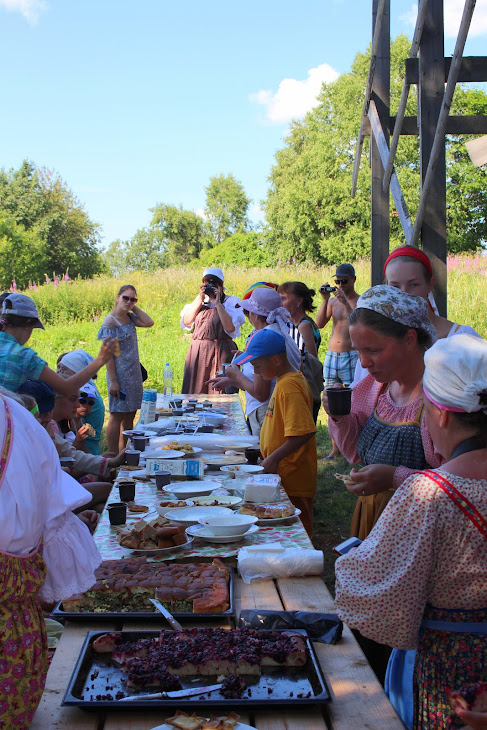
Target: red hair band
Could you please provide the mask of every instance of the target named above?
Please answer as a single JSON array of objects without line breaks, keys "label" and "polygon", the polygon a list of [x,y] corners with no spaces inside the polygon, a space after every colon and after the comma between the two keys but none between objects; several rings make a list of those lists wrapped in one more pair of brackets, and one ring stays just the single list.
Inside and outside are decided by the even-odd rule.
[{"label": "red hair band", "polygon": [[394,258],[407,256],[412,257],[420,261],[426,268],[431,276],[433,276],[433,272],[430,260],[426,254],[421,250],[413,246],[407,246],[407,245],[396,249],[392,252],[389,255],[385,262],[383,272],[385,276],[387,266]]}]

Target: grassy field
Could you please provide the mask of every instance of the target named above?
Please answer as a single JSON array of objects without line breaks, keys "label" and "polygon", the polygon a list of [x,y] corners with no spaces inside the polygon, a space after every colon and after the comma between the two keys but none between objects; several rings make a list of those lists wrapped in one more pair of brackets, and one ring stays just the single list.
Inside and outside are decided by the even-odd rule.
[{"label": "grassy field", "polygon": [[[182,332],[179,325],[179,312],[184,304],[194,299],[199,287],[201,273],[193,270],[169,269],[152,274],[139,273],[130,276],[129,280],[102,278],[90,281],[63,282],[58,287],[48,285],[27,293],[36,300],[46,330],[35,330],[29,344],[54,368],[59,354],[77,348],[96,354],[98,348],[96,337],[100,324],[113,305],[116,293],[122,284],[131,283],[136,287],[140,306],[151,315],[155,322],[154,328],[138,331],[140,358],[150,374],[145,386],[161,390],[163,366],[168,360],[173,368],[175,392],[181,387],[185,357],[191,336]],[[326,559],[326,581],[332,583],[334,558],[330,547],[348,536],[348,530],[355,500],[332,475],[337,471],[344,472],[349,466],[343,459],[324,464],[321,458],[331,451],[324,413],[320,413],[318,438],[319,460],[318,494],[315,506],[315,544],[324,550]],[[472,326],[487,338],[487,261],[480,257],[456,257],[449,260],[449,319]],[[233,269],[226,272],[226,289],[229,294],[241,295],[254,282],[300,280],[317,290],[323,282],[332,280],[334,269],[293,266],[281,266],[274,269]],[[356,290],[361,292],[368,288],[370,280],[370,263],[366,260],[356,263],[357,279]],[[320,354],[322,360],[327,348],[331,324],[322,331],[323,341]],[[97,384],[104,398],[107,392],[103,370]],[[250,326],[245,324],[239,343],[242,348]],[[318,305],[321,298],[318,294],[315,301]]]}]

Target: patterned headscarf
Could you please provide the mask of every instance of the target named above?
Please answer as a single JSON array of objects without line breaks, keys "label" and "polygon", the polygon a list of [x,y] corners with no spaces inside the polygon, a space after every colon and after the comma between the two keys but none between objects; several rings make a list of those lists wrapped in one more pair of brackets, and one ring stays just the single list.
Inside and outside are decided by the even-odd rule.
[{"label": "patterned headscarf", "polygon": [[356,309],[368,309],[376,312],[394,321],[415,329],[420,328],[427,331],[435,341],[438,336],[428,317],[427,303],[423,298],[409,294],[395,287],[387,285],[378,285],[369,289],[360,296],[357,302]]}]

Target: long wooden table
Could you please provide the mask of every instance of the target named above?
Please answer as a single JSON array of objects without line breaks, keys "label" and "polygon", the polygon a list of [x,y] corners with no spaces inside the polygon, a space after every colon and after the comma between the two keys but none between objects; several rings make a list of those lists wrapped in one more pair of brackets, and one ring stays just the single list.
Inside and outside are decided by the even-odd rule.
[{"label": "long wooden table", "polygon": [[[402,730],[403,726],[392,707],[350,630],[345,625],[342,638],[335,646],[315,642],[314,647],[332,696],[332,702],[325,705],[296,710],[258,710],[246,713],[240,712],[241,720],[261,730],[360,730],[365,727],[371,730]],[[45,690],[31,727],[35,730],[63,729],[70,730],[149,730],[160,724],[173,713],[156,710],[137,710],[114,712],[88,712],[72,707],[62,707],[61,703],[87,631],[116,629],[114,625],[102,622],[86,624],[68,622],[63,633],[49,670]],[[322,578],[312,577],[257,581],[246,584],[238,577],[235,583],[237,616],[241,609],[301,610],[321,612],[334,612],[333,600]],[[154,629],[156,625],[126,621],[122,627],[126,630]],[[226,396],[227,401],[235,414],[236,396]],[[218,625],[230,627],[230,620],[224,619]],[[161,616],[161,627],[168,627]]]}]

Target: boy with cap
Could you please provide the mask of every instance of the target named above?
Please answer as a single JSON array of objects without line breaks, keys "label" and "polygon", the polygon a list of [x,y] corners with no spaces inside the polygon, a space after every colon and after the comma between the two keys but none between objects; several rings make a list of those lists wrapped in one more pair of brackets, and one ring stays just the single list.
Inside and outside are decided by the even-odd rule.
[{"label": "boy with cap", "polygon": [[296,372],[289,363],[286,353],[286,340],[282,334],[268,329],[263,329],[256,332],[248,341],[245,352],[235,359],[234,363],[238,365],[251,361],[255,372],[267,381],[277,377],[276,385],[269,402],[260,436],[260,447],[264,460],[262,464],[266,472],[278,473],[281,478],[282,485],[292,503],[301,510],[301,520],[311,539],[312,534],[313,503],[316,492],[317,478],[316,427],[314,423],[312,411],[313,403],[312,394],[308,384],[300,371]]},{"label": "boy with cap", "polygon": [[[338,384],[350,385],[354,379],[355,369],[358,358],[358,354],[352,345],[349,332],[349,316],[356,306],[359,296],[355,291],[354,286],[356,279],[354,267],[350,263],[339,264],[336,270],[335,279],[336,290],[332,299],[331,292],[326,290],[329,285],[327,281],[319,290],[323,300],[316,317],[316,324],[321,330],[332,318],[332,330],[324,363],[323,374],[325,388]],[[324,460],[329,460],[338,457],[340,453],[334,441],[332,441],[332,451]]]}]

